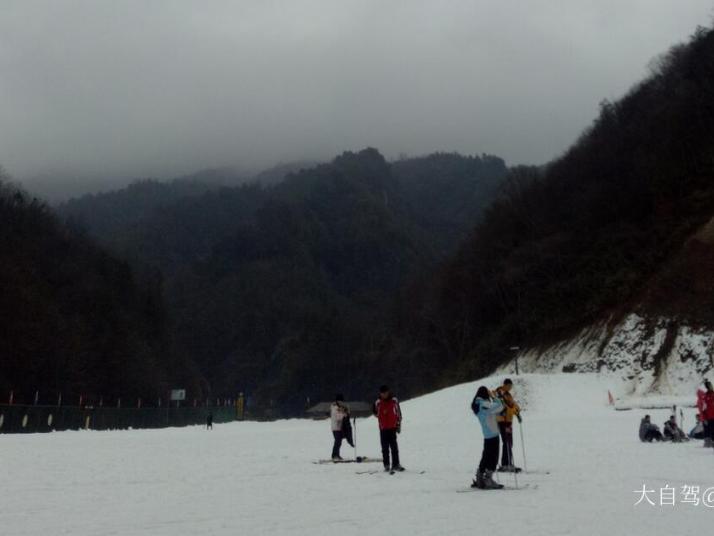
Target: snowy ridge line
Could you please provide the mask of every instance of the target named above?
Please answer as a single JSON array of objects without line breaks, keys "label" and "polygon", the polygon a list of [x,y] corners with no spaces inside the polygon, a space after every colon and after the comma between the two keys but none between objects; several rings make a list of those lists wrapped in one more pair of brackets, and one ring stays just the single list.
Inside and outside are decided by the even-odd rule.
[{"label": "snowy ridge line", "polygon": [[[600,373],[612,381],[610,389],[617,405],[621,407],[666,407],[670,399],[676,405],[693,404],[696,390],[702,384],[703,379],[714,372],[714,331],[679,324],[668,318],[648,318],[632,313],[615,326],[605,323],[594,325],[582,330],[577,336],[544,349],[533,349],[525,351],[518,356],[519,371],[523,373]],[[511,362],[495,371],[499,375],[512,374],[515,369],[515,363]],[[607,401],[607,392],[602,400]]]}]

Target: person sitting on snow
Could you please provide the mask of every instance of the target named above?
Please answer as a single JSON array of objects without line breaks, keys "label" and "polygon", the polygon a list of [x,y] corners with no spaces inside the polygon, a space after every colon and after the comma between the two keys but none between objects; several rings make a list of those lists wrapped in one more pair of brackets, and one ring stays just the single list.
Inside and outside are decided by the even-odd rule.
[{"label": "person sitting on snow", "polygon": [[678,425],[676,421],[676,416],[672,415],[669,420],[664,423],[664,436],[665,440],[670,440],[674,442],[679,442],[686,441],[689,439],[687,437]]},{"label": "person sitting on snow", "polygon": [[646,415],[641,421],[639,429],[639,437],[641,441],[646,442],[651,442],[654,440],[658,441],[662,441],[663,438],[658,426],[652,423],[651,422],[650,415]]}]

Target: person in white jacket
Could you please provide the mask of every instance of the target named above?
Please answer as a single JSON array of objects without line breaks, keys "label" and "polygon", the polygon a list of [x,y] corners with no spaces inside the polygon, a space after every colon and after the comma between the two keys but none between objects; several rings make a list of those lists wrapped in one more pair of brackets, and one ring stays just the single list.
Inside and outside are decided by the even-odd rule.
[{"label": "person in white jacket", "polygon": [[334,440],[331,458],[334,462],[341,461],[340,450],[342,442],[344,438],[343,427],[343,421],[345,418],[349,418],[349,409],[344,403],[344,396],[341,394],[337,394],[334,401],[331,406],[330,411],[331,430],[333,434]]}]

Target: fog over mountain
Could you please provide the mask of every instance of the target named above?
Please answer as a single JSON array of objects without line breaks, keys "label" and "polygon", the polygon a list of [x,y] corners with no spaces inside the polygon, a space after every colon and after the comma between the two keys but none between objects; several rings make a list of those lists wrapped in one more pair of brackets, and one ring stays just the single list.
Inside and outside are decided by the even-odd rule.
[{"label": "fog over mountain", "polygon": [[210,2],[128,0],[120,2],[7,0],[0,11],[0,164],[27,187],[53,197],[123,184],[136,177],[172,178],[206,168],[229,166],[252,173],[275,164],[300,160],[326,160],[343,151],[377,146],[389,159],[441,150],[502,155],[510,163],[542,163],[561,153],[593,118],[603,97],[616,98],[645,74],[653,52],[686,39],[697,25],[711,20],[712,6],[708,0],[601,0],[597,2],[578,0],[412,2],[296,0],[286,2],[255,0]]}]

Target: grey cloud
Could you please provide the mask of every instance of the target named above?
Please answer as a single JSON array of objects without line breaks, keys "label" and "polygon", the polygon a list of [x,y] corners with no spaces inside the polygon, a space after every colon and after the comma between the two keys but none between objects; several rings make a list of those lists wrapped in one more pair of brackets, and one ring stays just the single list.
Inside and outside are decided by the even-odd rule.
[{"label": "grey cloud", "polygon": [[98,181],[133,176],[173,177],[199,168],[232,165],[251,169],[291,160],[328,158],[343,150],[375,145],[389,157],[441,150],[499,154],[510,163],[541,163],[560,153],[594,117],[602,98],[616,98],[646,73],[648,61],[711,20],[710,0],[470,0],[435,1],[335,0],[138,1],[5,0],[0,8],[0,163],[18,179],[74,175]]}]

